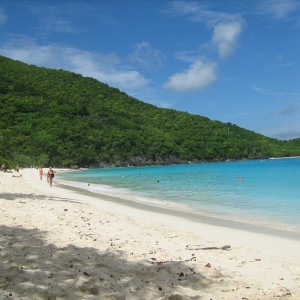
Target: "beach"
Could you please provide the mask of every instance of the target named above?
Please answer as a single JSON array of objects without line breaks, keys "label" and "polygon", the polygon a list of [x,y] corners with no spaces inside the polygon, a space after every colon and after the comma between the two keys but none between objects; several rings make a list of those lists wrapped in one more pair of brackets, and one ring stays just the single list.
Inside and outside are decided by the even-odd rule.
[{"label": "beach", "polygon": [[166,210],[148,210],[144,207],[126,205],[108,198],[77,190],[68,189],[57,183],[54,176],[52,189],[47,183],[46,176],[41,182],[37,169],[24,169],[18,172],[8,173],[0,172],[0,299],[127,299],[169,299],[173,300],[188,299],[244,299],[300,299],[300,237],[281,234],[272,234],[267,230],[255,231],[247,230],[247,226],[227,226],[221,221],[215,223],[199,222],[173,214],[168,214]]}]

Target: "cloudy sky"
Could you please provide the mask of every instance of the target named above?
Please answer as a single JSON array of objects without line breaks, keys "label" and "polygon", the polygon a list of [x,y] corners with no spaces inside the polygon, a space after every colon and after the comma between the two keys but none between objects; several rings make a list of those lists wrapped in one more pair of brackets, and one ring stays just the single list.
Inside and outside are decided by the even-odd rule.
[{"label": "cloudy sky", "polygon": [[147,0],[64,0],[41,1],[37,0],[0,0],[0,54],[8,57],[39,66],[68,70],[97,79],[121,90],[147,103],[200,115],[224,122],[229,122],[265,135],[282,139],[300,137],[300,0],[207,0],[189,1]]}]

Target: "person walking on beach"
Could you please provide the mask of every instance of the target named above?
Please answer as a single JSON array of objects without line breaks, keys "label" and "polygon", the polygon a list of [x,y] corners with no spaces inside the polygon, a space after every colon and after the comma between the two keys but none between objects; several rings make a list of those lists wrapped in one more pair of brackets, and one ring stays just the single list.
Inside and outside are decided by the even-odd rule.
[{"label": "person walking on beach", "polygon": [[47,177],[50,187],[52,187],[52,183],[54,175],[54,170],[50,167],[47,173]]},{"label": "person walking on beach", "polygon": [[39,174],[41,182],[42,181],[43,175],[43,169],[41,166],[39,169]]}]

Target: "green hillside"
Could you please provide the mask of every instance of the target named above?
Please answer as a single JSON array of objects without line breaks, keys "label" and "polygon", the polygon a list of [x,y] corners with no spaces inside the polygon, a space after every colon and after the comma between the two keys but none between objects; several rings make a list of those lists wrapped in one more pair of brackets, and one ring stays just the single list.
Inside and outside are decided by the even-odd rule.
[{"label": "green hillside", "polygon": [[283,156],[300,155],[300,139],[286,142],[268,138],[230,123],[209,120],[208,118],[168,109],[159,108],[135,99],[120,91],[96,80],[66,71],[42,68],[16,61],[0,56],[0,163],[23,166],[34,165],[73,166],[138,165],[172,163],[180,163],[190,161],[208,161],[232,159],[253,159],[274,156]]}]

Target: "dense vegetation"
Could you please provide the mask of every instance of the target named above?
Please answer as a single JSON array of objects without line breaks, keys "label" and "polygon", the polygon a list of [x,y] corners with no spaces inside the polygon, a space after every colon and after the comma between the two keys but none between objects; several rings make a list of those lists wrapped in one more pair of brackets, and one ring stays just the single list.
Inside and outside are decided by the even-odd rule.
[{"label": "dense vegetation", "polygon": [[17,165],[21,166],[36,165],[73,166],[136,165],[170,163],[178,163],[190,161],[207,161],[231,159],[251,159],[278,156],[300,155],[300,139],[289,141],[282,141],[271,139],[251,131],[243,129],[233,124],[209,120],[208,118],[168,109],[159,108],[139,101],[118,90],[91,78],[86,78],[77,74],[61,70],[53,70],[29,65],[0,56],[0,162],[12,166]]}]

